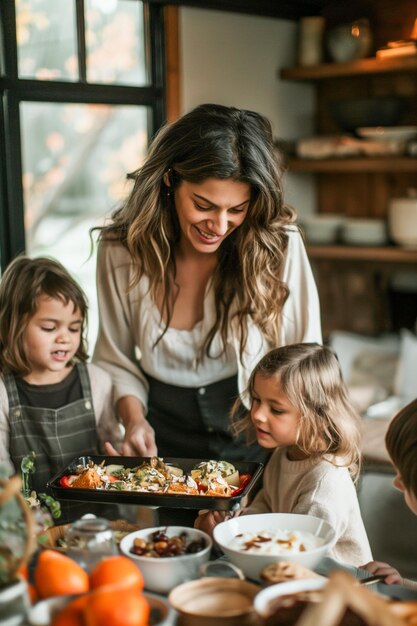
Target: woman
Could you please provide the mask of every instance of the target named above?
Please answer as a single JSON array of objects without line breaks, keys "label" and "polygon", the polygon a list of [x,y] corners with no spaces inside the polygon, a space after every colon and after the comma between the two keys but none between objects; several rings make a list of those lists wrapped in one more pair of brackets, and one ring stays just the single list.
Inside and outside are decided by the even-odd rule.
[{"label": "woman", "polygon": [[237,395],[245,390],[252,367],[271,347],[299,342],[322,342],[317,291],[292,208],[284,205],[280,169],[274,148],[271,126],[267,119],[257,113],[208,103],[198,107],[159,131],[152,143],[144,165],[132,175],[134,187],[123,207],[116,211],[111,224],[101,229],[97,271],[100,329],[93,359],[113,376],[119,415],[126,429],[122,454],[135,454],[235,460],[264,460],[265,454],[257,444],[248,449],[229,432],[229,412]]}]

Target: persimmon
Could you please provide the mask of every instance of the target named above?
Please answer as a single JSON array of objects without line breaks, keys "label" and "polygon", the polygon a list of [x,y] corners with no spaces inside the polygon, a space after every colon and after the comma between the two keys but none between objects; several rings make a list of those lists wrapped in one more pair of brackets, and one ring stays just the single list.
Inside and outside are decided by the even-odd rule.
[{"label": "persimmon", "polygon": [[83,611],[86,605],[88,599],[88,595],[84,594],[72,601],[57,613],[52,619],[51,626],[84,626],[84,622]]},{"label": "persimmon", "polygon": [[[83,612],[85,626],[147,626],[150,613],[150,607],[146,597],[130,588],[120,588],[115,585],[100,588],[90,594]],[[67,626],[62,624],[57,626]]]},{"label": "persimmon", "polygon": [[142,591],[144,586],[144,580],[142,574],[136,565],[127,557],[120,555],[114,555],[106,558],[100,561],[94,566],[90,572],[90,585],[91,589],[101,588],[105,585],[111,585],[116,584],[125,587],[131,588],[138,592]]},{"label": "persimmon", "polygon": [[34,573],[34,581],[36,590],[41,598],[47,598],[51,596],[86,593],[89,589],[89,579],[88,575],[80,565],[72,559],[65,555],[53,550],[45,550],[40,553]]}]

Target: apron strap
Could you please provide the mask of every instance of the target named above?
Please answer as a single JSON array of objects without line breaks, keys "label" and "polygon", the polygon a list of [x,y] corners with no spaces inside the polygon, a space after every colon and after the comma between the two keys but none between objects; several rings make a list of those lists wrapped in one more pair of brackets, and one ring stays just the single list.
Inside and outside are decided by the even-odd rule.
[{"label": "apron strap", "polygon": [[7,393],[8,397],[9,405],[9,410],[20,405],[18,391],[14,374],[8,374],[2,376]]}]

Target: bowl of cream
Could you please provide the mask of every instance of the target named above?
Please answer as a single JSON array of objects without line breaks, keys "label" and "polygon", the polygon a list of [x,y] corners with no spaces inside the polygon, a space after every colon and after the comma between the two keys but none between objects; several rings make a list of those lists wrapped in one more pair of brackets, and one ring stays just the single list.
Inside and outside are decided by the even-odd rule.
[{"label": "bowl of cream", "polygon": [[281,561],[289,561],[297,563],[312,570],[324,558],[335,542],[335,532],[328,522],[310,515],[294,514],[266,513],[235,517],[216,525],[213,534],[214,540],[231,562],[243,571],[246,577],[256,581],[260,581],[260,573],[262,569],[271,563]]}]

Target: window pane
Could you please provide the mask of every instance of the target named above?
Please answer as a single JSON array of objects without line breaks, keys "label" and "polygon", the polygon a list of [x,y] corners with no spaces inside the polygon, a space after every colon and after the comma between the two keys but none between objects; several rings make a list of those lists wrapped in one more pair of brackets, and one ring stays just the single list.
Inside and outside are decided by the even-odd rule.
[{"label": "window pane", "polygon": [[85,0],[86,15],[87,81],[98,83],[132,85],[143,85],[147,83],[143,11],[143,3],[136,0]]},{"label": "window pane", "polygon": [[26,247],[28,255],[48,255],[57,258],[70,270],[83,286],[90,303],[89,328],[90,353],[97,333],[97,320],[95,282],[95,258],[89,258],[90,250],[89,229],[103,222],[126,194],[130,185],[126,180],[126,173],[138,168],[146,153],[148,141],[147,128],[149,111],[144,107],[41,103],[21,103],[21,115]]},{"label": "window pane", "polygon": [[40,80],[58,80],[62,79],[70,81],[78,80],[77,42],[75,12],[75,0],[16,0],[17,43],[18,47],[18,70],[20,78],[36,78]]}]

